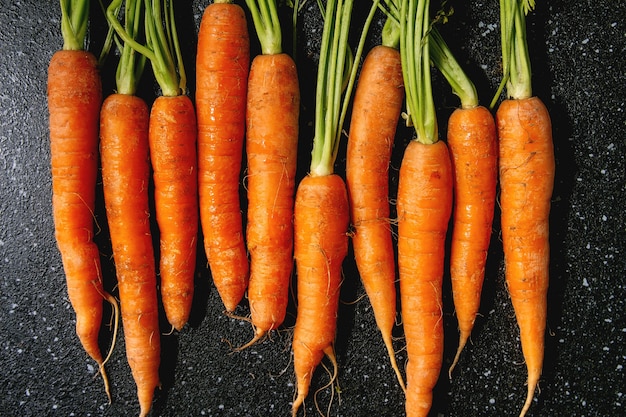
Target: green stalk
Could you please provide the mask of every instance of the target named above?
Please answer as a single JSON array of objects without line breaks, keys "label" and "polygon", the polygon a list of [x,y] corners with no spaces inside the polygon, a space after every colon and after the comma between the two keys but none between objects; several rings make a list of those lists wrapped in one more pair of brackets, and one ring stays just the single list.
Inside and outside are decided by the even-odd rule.
[{"label": "green stalk", "polygon": [[85,50],[85,41],[88,23],[89,11],[89,0],[60,0],[61,12],[62,12],[61,23],[61,31],[63,39],[63,50]]},{"label": "green stalk", "polygon": [[526,28],[525,15],[534,8],[535,0],[500,0],[501,43],[503,75],[502,80],[490,105],[490,109],[494,108],[505,86],[507,90],[507,97],[513,99],[527,98],[532,96],[531,75],[531,70],[526,37]]},{"label": "green stalk", "polygon": [[269,55],[282,53],[282,35],[280,23],[277,10],[276,0],[246,0],[246,4],[250,10],[254,24],[261,46],[262,53]]},{"label": "green stalk", "polygon": [[429,12],[430,0],[402,0],[400,26],[401,33],[400,38],[400,49],[405,87],[407,107],[407,124],[414,126],[417,136],[416,140],[425,144],[432,144],[438,140],[438,129],[434,102],[432,92],[432,85],[430,69],[430,56],[429,41],[430,23]]},{"label": "green stalk", "polygon": [[[117,93],[122,94],[134,95],[136,91],[137,85],[144,68],[146,58],[142,55],[138,54],[130,45],[124,42],[121,48],[121,55],[116,74],[116,81]],[[128,33],[133,39],[137,39],[139,32],[140,21],[139,17],[142,10],[142,4],[141,0],[126,0],[125,5],[125,28]]]},{"label": "green stalk", "polygon": [[437,28],[433,26],[430,32],[430,48],[432,62],[444,76],[450,85],[453,91],[460,99],[462,108],[467,108],[477,107],[478,103],[478,96],[475,86],[460,66],[443,38]]},{"label": "green stalk", "polygon": [[[145,56],[151,63],[154,75],[161,89],[164,96],[178,96],[186,90],[186,78],[177,35],[176,27],[174,21],[173,0],[145,0],[145,26],[146,44],[144,45],[136,41],[120,23],[115,15],[115,11],[120,5],[122,0],[113,0],[107,9],[107,19],[120,38],[137,52]],[[165,2],[166,10],[163,14],[161,2]]]},{"label": "green stalk", "polygon": [[[353,59],[349,48],[348,39],[354,0],[333,0],[327,2],[326,7],[322,8],[324,16],[324,24],[318,69],[316,92],[315,127],[310,174],[314,176],[321,176],[333,174],[341,136],[342,128],[357,72],[357,67],[361,57],[367,32],[378,4],[378,0],[373,1],[368,17],[362,31],[356,54]],[[349,79],[346,84],[346,73]]]}]

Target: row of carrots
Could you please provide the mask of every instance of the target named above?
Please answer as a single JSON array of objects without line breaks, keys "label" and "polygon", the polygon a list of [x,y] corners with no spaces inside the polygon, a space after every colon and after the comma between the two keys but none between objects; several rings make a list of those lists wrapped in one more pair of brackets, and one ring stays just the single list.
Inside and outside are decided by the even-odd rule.
[{"label": "row of carrots", "polygon": [[[307,397],[313,372],[325,356],[331,361],[336,379],[338,366],[333,347],[343,264],[351,237],[356,263],[400,386],[406,393],[406,416],[428,416],[433,388],[440,375],[443,359],[442,289],[446,239],[451,224],[450,274],[460,339],[450,376],[471,333],[479,307],[496,201],[500,204],[506,280],[519,325],[522,349],[528,370],[528,392],[520,416],[529,410],[542,369],[549,265],[548,220],[554,175],[554,161],[550,117],[544,104],[532,94],[525,16],[534,6],[534,0],[500,0],[503,81],[489,108],[480,105],[475,87],[459,65],[436,27],[450,17],[448,11],[431,12],[430,0],[373,0],[355,51],[348,42],[354,0],[319,1],[324,24],[317,75],[314,132],[309,173],[296,184],[299,134],[300,86],[295,59],[284,51],[276,0],[245,0],[262,49],[251,61],[246,10],[229,0],[217,0],[206,7],[199,30],[195,74],[195,104],[187,94],[186,75],[177,34],[173,0],[113,0],[106,9],[110,40],[119,49],[115,91],[104,99],[97,58],[85,49],[89,0],[61,0],[63,49],[54,54],[49,65],[48,97],[55,234],[63,261],[69,297],[76,314],[76,331],[85,350],[98,363],[110,399],[104,356],[97,343],[105,299],[121,314],[128,360],[137,387],[141,417],[149,413],[155,388],[159,385],[160,339],[158,316],[158,288],[168,322],[179,331],[188,321],[194,290],[197,238],[202,235],[211,276],[227,312],[231,314],[247,294],[254,335],[244,350],[284,323],[292,275],[297,283],[297,313],[292,345],[297,388],[292,408],[294,417]],[[120,301],[104,290],[98,249],[93,240],[96,182],[100,165]],[[461,105],[448,120],[446,141],[440,139],[431,85],[432,65],[448,80]],[[402,117],[416,133],[404,151],[396,197],[397,219],[390,219],[388,172],[397,126]],[[404,374],[397,365],[391,335],[396,322],[396,273],[408,361]],[[161,93],[150,107],[135,92],[148,60]],[[370,24],[380,9],[387,16],[381,40],[360,62]],[[333,171],[344,129],[348,131],[345,180]],[[242,164],[246,167],[248,210],[244,223],[239,196]],[[149,185],[153,183],[159,248],[153,248]],[[397,224],[397,265],[394,256],[393,221]],[[494,116],[492,111],[505,88],[507,94]],[[350,109],[349,128],[343,125]]]}]

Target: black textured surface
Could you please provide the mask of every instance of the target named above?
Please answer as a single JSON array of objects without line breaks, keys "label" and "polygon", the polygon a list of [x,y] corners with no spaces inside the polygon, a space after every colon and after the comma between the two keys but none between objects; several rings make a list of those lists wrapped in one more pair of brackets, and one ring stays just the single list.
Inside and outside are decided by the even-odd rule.
[{"label": "black textured surface", "polygon": [[[545,367],[540,394],[533,403],[529,416],[617,416],[626,400],[624,366],[626,361],[625,276],[626,271],[625,164],[626,2],[573,2],[559,0],[539,2],[527,22],[535,93],[543,99],[552,114],[557,170],[551,220],[552,270]],[[61,46],[59,2],[26,1],[1,3],[0,15],[0,415],[42,416],[137,415],[138,409],[134,386],[125,357],[123,333],[107,368],[112,386],[113,403],[108,405],[97,370],[81,348],[74,332],[74,315],[67,299],[61,262],[53,236],[46,97],[46,69],[51,55]],[[248,323],[225,316],[201,254],[198,260],[197,293],[189,325],[176,335],[162,329],[162,389],[156,392],[152,416],[288,416],[294,391],[289,329],[274,333],[272,339],[235,354],[228,343],[241,344],[252,336]],[[504,287],[501,250],[496,223],[480,319],[451,382],[444,373],[436,390],[432,416],[517,416],[525,394],[525,375],[513,313]],[[330,416],[402,416],[403,396],[395,381],[373,319],[352,261],[347,259],[337,342],[340,394],[333,399]],[[489,101],[498,83],[500,67],[497,1],[449,1],[456,11],[443,32],[477,86],[483,103]],[[314,71],[322,28],[315,1],[308,1],[301,12],[298,30],[298,61],[303,89],[301,176],[307,168],[312,135]],[[193,94],[193,63],[197,29],[206,1],[180,2],[177,9]],[[445,120],[457,102],[436,74],[435,87],[441,133],[445,135]],[[444,368],[450,363],[457,339],[450,296],[445,296],[446,349]],[[115,279],[105,227],[97,238],[102,251],[107,289],[114,291]],[[98,53],[105,29],[97,5],[92,9],[90,48]],[[397,182],[397,169],[409,133],[399,131],[391,183]],[[103,68],[105,94],[112,92],[113,63]],[[314,378],[313,392],[328,381],[322,367]],[[148,79],[140,93],[150,101],[156,92]],[[374,24],[368,48],[379,40],[380,23]],[[317,396],[324,410],[330,400],[328,388]],[[312,396],[306,401],[307,415],[316,415]],[[102,226],[106,223],[100,198],[97,218]],[[400,349],[397,359],[403,364],[407,357]],[[343,154],[339,155],[338,172],[342,172]],[[236,313],[248,314],[244,303]],[[103,348],[109,341],[105,326]]]}]

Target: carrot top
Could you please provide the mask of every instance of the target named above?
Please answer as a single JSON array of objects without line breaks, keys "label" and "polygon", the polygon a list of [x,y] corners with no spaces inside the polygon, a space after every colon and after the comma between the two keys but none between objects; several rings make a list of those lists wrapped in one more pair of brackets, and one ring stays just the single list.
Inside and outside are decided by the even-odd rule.
[{"label": "carrot top", "polygon": [[89,11],[89,0],[60,0],[61,10],[62,14],[61,21],[61,31],[63,39],[63,50],[84,50],[84,46],[87,32]]},{"label": "carrot top", "polygon": [[[138,43],[115,17],[115,11],[120,5],[122,0],[113,0],[107,9],[107,18],[109,22],[123,41],[150,60],[154,74],[164,96],[177,96],[186,92],[186,77],[174,17],[174,1],[162,0],[145,0],[145,29],[146,41],[145,45]],[[138,20],[138,14],[133,17]]]},{"label": "carrot top", "polygon": [[282,52],[282,36],[280,23],[277,10],[276,0],[246,0],[246,4],[250,10],[258,37],[261,44],[262,54],[277,54]]},{"label": "carrot top", "polygon": [[362,31],[356,54],[353,56],[348,43],[351,17],[354,0],[335,0],[328,1],[324,11],[324,24],[318,69],[316,91],[315,127],[310,174],[314,176],[331,175],[334,171],[334,164],[337,156],[339,141],[358,67],[358,63],[362,54],[367,32],[378,6],[379,0],[374,0]]},{"label": "carrot top", "polygon": [[402,0],[400,10],[400,50],[406,94],[407,112],[407,125],[413,125],[417,134],[416,140],[425,144],[431,144],[438,141],[438,128],[431,84],[429,36],[430,28],[429,8],[430,0]]},{"label": "carrot top", "polygon": [[460,98],[462,108],[471,108],[478,105],[478,96],[475,86],[460,66],[443,38],[436,27],[433,25],[429,37],[431,44],[431,54],[432,62],[444,76],[452,88],[453,92]]},{"label": "carrot top", "polygon": [[515,99],[528,98],[532,96],[531,75],[531,69],[526,36],[526,24],[525,17],[528,12],[534,9],[535,0],[500,0],[501,43],[503,70],[503,76],[502,81],[489,107],[494,107],[504,87],[506,86],[508,98]]}]

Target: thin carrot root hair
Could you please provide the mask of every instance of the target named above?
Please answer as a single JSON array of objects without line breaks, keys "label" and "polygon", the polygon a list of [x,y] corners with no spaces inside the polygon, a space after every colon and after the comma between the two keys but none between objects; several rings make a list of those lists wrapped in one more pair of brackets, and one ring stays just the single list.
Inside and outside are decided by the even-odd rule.
[{"label": "thin carrot root hair", "polygon": [[[330,415],[330,410],[334,396],[334,384],[337,380],[338,372],[338,364],[333,346],[331,345],[323,349],[323,352],[330,361],[332,366],[332,374],[325,364],[322,365],[329,375],[330,379],[325,385],[317,389],[314,395],[315,408],[322,417]],[[324,414],[319,406],[317,399],[317,395],[322,391],[329,387],[331,387],[331,398],[328,407],[327,414]],[[292,417],[296,417],[298,411],[304,404],[308,391],[308,386],[306,392],[299,390],[295,393],[295,398],[292,407]],[[308,379],[309,385],[312,377],[307,374],[307,375],[303,376]],[[313,367],[311,373],[315,372]],[[304,409],[304,413],[306,414],[306,409]]]}]

